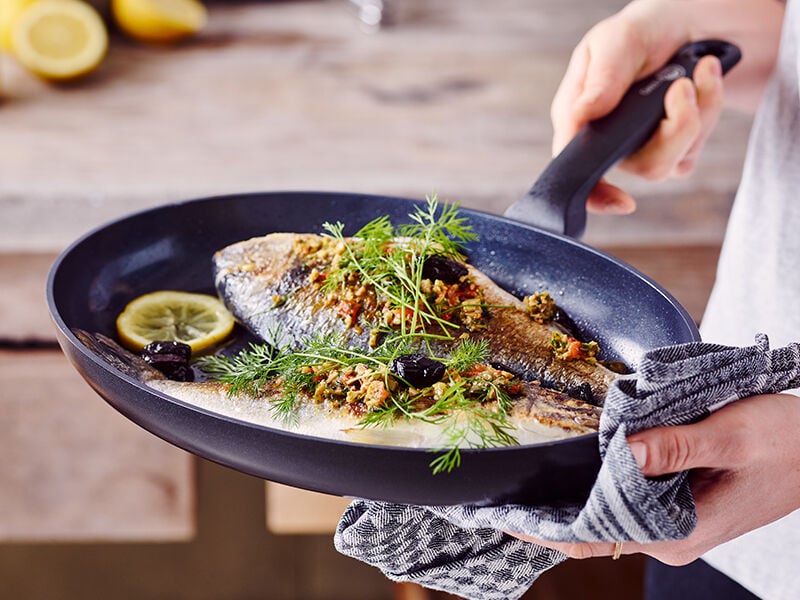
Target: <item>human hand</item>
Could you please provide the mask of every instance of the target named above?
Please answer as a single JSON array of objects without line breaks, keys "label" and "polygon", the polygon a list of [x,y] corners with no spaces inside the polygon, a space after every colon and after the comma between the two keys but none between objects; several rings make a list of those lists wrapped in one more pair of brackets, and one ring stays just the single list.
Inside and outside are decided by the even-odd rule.
[{"label": "human hand", "polygon": [[[619,13],[601,22],[589,31],[575,49],[551,107],[551,118],[554,126],[553,153],[558,153],[584,124],[610,113],[633,83],[653,73],[666,62],[679,47],[690,40],[691,31],[681,16],[675,15],[671,22],[665,22],[665,15],[653,16],[658,2],[635,2]],[[670,86],[664,101],[666,115],[656,132],[642,148],[619,164],[621,169],[656,181],[689,175],[694,168],[697,156],[719,118],[723,103],[722,71],[718,58],[709,55],[698,62],[694,72],[694,84],[687,78],[678,79]],[[625,214],[635,210],[635,202],[628,193],[602,179],[588,199],[587,208],[590,212]]]},{"label": "human hand", "polygon": [[[800,398],[786,394],[770,394],[751,397],[731,404],[696,424],[655,428],[628,436],[630,447],[644,475],[654,477],[692,469],[690,479],[698,520],[696,529],[684,540],[646,544],[624,542],[622,554],[644,553],[670,565],[685,565],[718,545],[778,519],[800,507],[800,437],[797,433],[800,422]],[[615,545],[611,543],[560,543],[541,540],[508,532],[518,538],[563,552],[572,558],[586,558],[613,555]]]}]

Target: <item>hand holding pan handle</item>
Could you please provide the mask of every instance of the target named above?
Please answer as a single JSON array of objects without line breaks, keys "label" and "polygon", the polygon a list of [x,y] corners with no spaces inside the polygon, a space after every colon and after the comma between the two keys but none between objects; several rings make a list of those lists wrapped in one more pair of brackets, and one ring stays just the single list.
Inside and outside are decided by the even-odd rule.
[{"label": "hand holding pan handle", "polygon": [[656,74],[635,83],[611,113],[584,126],[564,149],[547,166],[528,193],[504,211],[506,217],[550,231],[578,238],[582,236],[586,223],[586,200],[591,191],[607,170],[642,146],[653,135],[664,115],[664,97],[672,81],[684,76],[692,77],[697,62],[706,55],[715,55],[721,60],[723,75],[741,59],[741,52],[735,45],[719,40],[703,40],[685,45]]}]

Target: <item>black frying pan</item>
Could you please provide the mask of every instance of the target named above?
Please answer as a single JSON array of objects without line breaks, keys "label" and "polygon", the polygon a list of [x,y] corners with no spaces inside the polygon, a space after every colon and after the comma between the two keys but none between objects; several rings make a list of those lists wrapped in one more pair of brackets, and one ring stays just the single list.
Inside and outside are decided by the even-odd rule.
[{"label": "black frying pan", "polygon": [[[75,328],[114,336],[116,316],[134,296],[164,288],[213,293],[210,260],[214,251],[239,240],[276,231],[320,232],[324,222],[345,221],[349,234],[379,215],[388,214],[395,223],[405,221],[415,201],[379,196],[316,192],[275,192],[205,198],[159,207],[118,220],[89,233],[67,249],[52,266],[47,285],[48,302],[62,349],[87,382],[118,411],[150,432],[190,452],[252,475],[297,487],[339,495],[418,504],[499,503],[514,501],[537,503],[580,501],[586,497],[600,465],[596,435],[527,446],[463,451],[462,465],[451,473],[432,475],[429,464],[434,456],[425,450],[368,445],[315,438],[244,422],[200,409],[155,391],[117,370],[82,344],[74,334]],[[625,100],[623,109],[639,112],[630,122],[627,115],[606,133],[609,119],[589,125],[543,174],[529,195],[509,210],[519,220],[531,221],[544,214],[543,228],[496,216],[463,209],[481,241],[467,248],[471,262],[517,296],[548,289],[575,321],[583,336],[598,340],[608,358],[633,364],[646,349],[699,339],[693,320],[671,295],[633,268],[573,239],[544,229],[579,235],[585,221],[584,198],[605,170],[648,138],[661,116],[668,73],[690,73],[698,57],[710,52],[720,56],[726,70],[739,58],[735,47],[719,42],[708,42],[686,48],[660,75],[638,85],[649,93]]]}]

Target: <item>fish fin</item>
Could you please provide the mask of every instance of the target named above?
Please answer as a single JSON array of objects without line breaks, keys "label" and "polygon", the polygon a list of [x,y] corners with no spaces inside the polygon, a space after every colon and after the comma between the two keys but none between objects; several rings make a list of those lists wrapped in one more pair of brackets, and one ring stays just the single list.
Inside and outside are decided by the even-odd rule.
[{"label": "fish fin", "polygon": [[402,431],[387,429],[370,429],[359,427],[349,427],[342,430],[348,440],[360,443],[385,446],[392,446],[411,447],[420,446],[425,439],[419,434],[409,431]]},{"label": "fish fin", "polygon": [[533,383],[526,383],[524,396],[516,401],[514,407],[514,415],[522,421],[526,419],[532,419],[548,427],[558,427],[564,430],[581,433],[593,432],[598,430],[600,416],[602,409],[596,406],[571,397],[563,393],[548,389]]}]

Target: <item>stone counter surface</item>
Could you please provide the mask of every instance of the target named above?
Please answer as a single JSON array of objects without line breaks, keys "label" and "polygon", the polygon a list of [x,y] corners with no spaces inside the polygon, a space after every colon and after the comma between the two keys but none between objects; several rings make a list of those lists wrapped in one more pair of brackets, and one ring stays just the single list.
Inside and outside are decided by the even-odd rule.
[{"label": "stone counter surface", "polygon": [[[574,45],[589,26],[623,6],[623,0],[433,0],[407,0],[395,26],[365,32],[347,1],[211,2],[209,27],[195,39],[174,48],[147,47],[113,36],[109,56],[99,71],[83,82],[61,88],[27,75],[7,55],[0,55],[0,450],[10,460],[0,461],[0,570],[7,590],[17,598],[86,598],[85,580],[93,569],[113,575],[94,583],[91,596],[126,598],[190,597],[196,599],[255,597],[268,588],[270,598],[386,598],[382,577],[334,556],[328,534],[301,540],[265,530],[263,483],[190,456],[144,432],[107,407],[76,374],[57,349],[43,296],[47,271],[58,253],[90,229],[135,211],[190,198],[229,193],[282,190],[337,190],[421,198],[430,193],[471,208],[500,213],[531,184],[550,158],[549,104]],[[666,286],[699,321],[713,277],[714,264],[743,157],[750,118],[730,112],[710,141],[693,177],[655,185],[614,174],[639,199],[640,209],[635,216],[591,218],[585,240],[625,259]],[[303,511],[342,506],[307,503],[293,490],[275,487],[267,495],[267,525],[280,534],[329,532],[335,510],[304,520]],[[549,598],[580,596],[579,579],[555,574],[540,585]],[[220,578],[194,577],[209,559],[219,561]],[[53,576],[48,583],[23,567],[42,563]],[[616,574],[597,568],[592,581],[617,581]],[[61,549],[41,545],[53,541],[83,543]],[[330,578],[337,578],[340,596],[331,595]],[[158,550],[132,545],[160,541]],[[144,581],[138,574],[144,567],[153,575]]]}]

